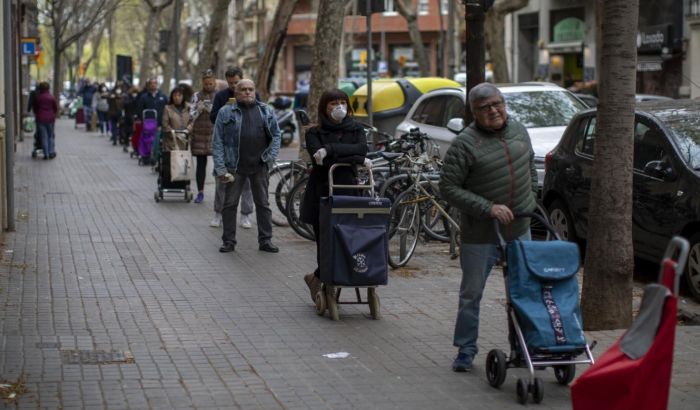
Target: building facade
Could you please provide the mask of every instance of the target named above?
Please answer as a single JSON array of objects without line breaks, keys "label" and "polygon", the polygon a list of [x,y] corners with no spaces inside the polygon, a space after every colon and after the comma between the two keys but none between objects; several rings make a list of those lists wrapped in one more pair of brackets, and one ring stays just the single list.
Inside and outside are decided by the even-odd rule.
[{"label": "building facade", "polygon": [[[531,0],[528,6],[512,15],[510,37],[512,79],[516,81],[545,80],[567,87],[577,82],[588,82],[596,79],[596,22],[595,3],[581,0]],[[658,0],[651,2],[640,2],[637,47],[638,60],[637,69],[637,92],[670,96],[675,98],[700,94],[700,88],[692,84],[700,83],[700,54],[700,18],[700,0]],[[689,59],[696,58],[696,64],[691,63]],[[693,78],[693,70],[698,71]]]},{"label": "building facade", "polygon": [[[372,29],[372,69],[374,77],[404,75],[408,76],[419,75],[419,69],[415,60],[406,21],[397,11],[393,0],[384,0],[385,12],[373,14],[371,23]],[[299,84],[309,80],[311,68],[316,20],[317,0],[300,0],[288,28],[285,44],[278,59],[274,89],[280,93],[293,93]],[[442,46],[446,43],[448,22],[448,0],[420,0],[415,3],[418,19],[418,26],[429,57],[431,75],[443,75],[447,73],[447,62],[438,57],[443,54]],[[351,15],[344,19],[344,35],[340,77],[365,77],[367,56],[367,31],[365,16]]]}]

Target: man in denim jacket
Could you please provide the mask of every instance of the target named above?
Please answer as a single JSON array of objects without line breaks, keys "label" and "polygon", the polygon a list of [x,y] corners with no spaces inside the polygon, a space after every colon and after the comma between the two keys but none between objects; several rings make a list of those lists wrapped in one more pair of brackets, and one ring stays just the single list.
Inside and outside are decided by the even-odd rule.
[{"label": "man in denim jacket", "polygon": [[212,142],[212,153],[214,165],[214,175],[220,182],[225,183],[225,197],[222,211],[223,229],[221,252],[231,252],[235,250],[236,240],[236,215],[239,202],[246,180],[250,180],[258,228],[258,241],[260,251],[276,253],[280,250],[271,242],[272,234],[272,215],[268,200],[268,170],[277,157],[280,147],[281,135],[273,110],[265,104],[255,99],[255,83],[247,78],[238,82],[235,89],[236,103],[223,106],[217,115]]}]

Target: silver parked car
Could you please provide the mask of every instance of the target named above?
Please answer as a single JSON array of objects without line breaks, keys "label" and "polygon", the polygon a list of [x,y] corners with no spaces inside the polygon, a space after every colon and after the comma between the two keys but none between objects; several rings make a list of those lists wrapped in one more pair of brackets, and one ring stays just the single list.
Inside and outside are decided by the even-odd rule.
[{"label": "silver parked car", "polygon": [[[523,124],[528,130],[535,154],[535,160],[538,171],[538,181],[541,188],[544,178],[544,156],[556,146],[571,118],[578,112],[587,108],[586,104],[569,91],[553,84],[545,83],[497,84],[505,98],[507,111],[510,116]],[[464,127],[460,121],[465,111],[466,89],[449,88],[436,90],[421,96],[414,104],[404,119],[397,127],[395,134],[398,137],[413,128],[418,128],[425,133],[440,146],[439,154],[442,158],[456,135],[455,131]]]}]

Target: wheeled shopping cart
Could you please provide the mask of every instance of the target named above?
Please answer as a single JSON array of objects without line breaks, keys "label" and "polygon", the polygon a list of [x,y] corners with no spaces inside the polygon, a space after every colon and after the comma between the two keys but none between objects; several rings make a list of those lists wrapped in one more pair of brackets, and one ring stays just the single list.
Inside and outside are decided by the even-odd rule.
[{"label": "wheeled shopping cart", "polygon": [[658,282],[645,286],[639,313],[628,331],[583,374],[575,381],[571,388],[571,397],[574,410],[604,410],[608,409],[625,410],[639,409],[652,410],[664,410],[668,408],[677,315],[679,280],[687,262],[690,245],[686,239],[679,237],[673,237],[670,242],[663,257]]},{"label": "wheeled shopping cart", "polygon": [[[189,144],[188,130],[171,130],[170,132],[162,133],[162,138],[170,138],[173,144],[168,144],[161,142],[157,144],[160,151],[156,161],[158,171],[157,186],[157,190],[154,194],[154,199],[156,203],[166,199],[166,194],[170,196],[180,196],[184,201],[189,202],[194,198],[190,188],[190,175],[193,167]],[[175,180],[174,175],[171,174],[171,153],[176,151],[185,153],[187,159],[185,162],[182,174],[187,176],[187,179],[181,179]],[[174,148],[173,152],[166,149],[169,146]]]},{"label": "wheeled shopping cart", "polygon": [[153,147],[154,141],[157,136],[158,130],[158,112],[154,109],[144,109],[142,115],[142,127],[139,142],[139,165],[151,165],[151,152]]},{"label": "wheeled shopping cart", "polygon": [[[353,166],[349,164],[333,164],[329,170],[329,196],[321,199],[320,212],[320,279],[323,284],[321,289],[315,297],[317,313],[322,316],[327,308],[332,320],[339,320],[338,304],[368,304],[372,319],[380,319],[380,303],[376,288],[387,283],[388,271],[387,261],[390,200],[374,196],[374,181],[371,169],[368,170],[369,180],[367,185],[342,185],[334,184],[333,173],[336,168],[342,166]],[[369,190],[371,196],[334,195],[334,189]],[[342,288],[355,288],[356,301],[341,301],[340,297]],[[363,302],[360,291],[363,287],[367,289],[367,299]]]},{"label": "wheeled shopping cart", "polygon": [[[535,376],[535,369],[553,367],[558,384],[566,385],[574,379],[577,364],[594,364],[591,347],[587,344],[584,335],[579,303],[579,287],[576,275],[579,269],[580,257],[578,246],[574,243],[561,240],[558,234],[540,214],[530,213],[515,214],[515,218],[526,217],[535,218],[551,232],[554,241],[524,241],[516,240],[506,243],[501,233],[498,221],[493,219],[498,239],[498,246],[502,256],[504,281],[506,290],[509,337],[511,351],[508,357],[500,349],[493,349],[488,353],[486,361],[486,372],[489,385],[498,388],[505,382],[507,368],[528,368],[529,378],[518,378],[516,388],[518,402],[525,404],[530,393],[535,403],[540,403],[544,395],[544,385],[541,379]],[[578,358],[585,353],[586,358]]]}]

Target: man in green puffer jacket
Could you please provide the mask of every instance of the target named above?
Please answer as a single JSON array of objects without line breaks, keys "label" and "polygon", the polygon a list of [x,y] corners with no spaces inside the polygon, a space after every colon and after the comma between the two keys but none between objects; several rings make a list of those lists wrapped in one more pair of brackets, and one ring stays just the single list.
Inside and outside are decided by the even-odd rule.
[{"label": "man in green puffer jacket", "polygon": [[496,246],[497,241],[492,219],[497,218],[501,224],[501,231],[506,240],[521,239],[530,240],[529,218],[514,219],[513,212],[532,212],[536,205],[537,175],[534,163],[534,154],[529,136],[524,126],[507,116],[504,97],[495,85],[483,83],[473,87],[469,94],[469,104],[475,120],[458,135],[446,153],[440,183],[440,194],[453,206],[461,211],[461,237],[460,260],[463,274],[459,294],[459,307],[454,336],[454,344],[459,350],[451,368],[458,372],[470,371],[476,353],[479,322],[479,307],[485,283],[492,268],[499,258]]}]

